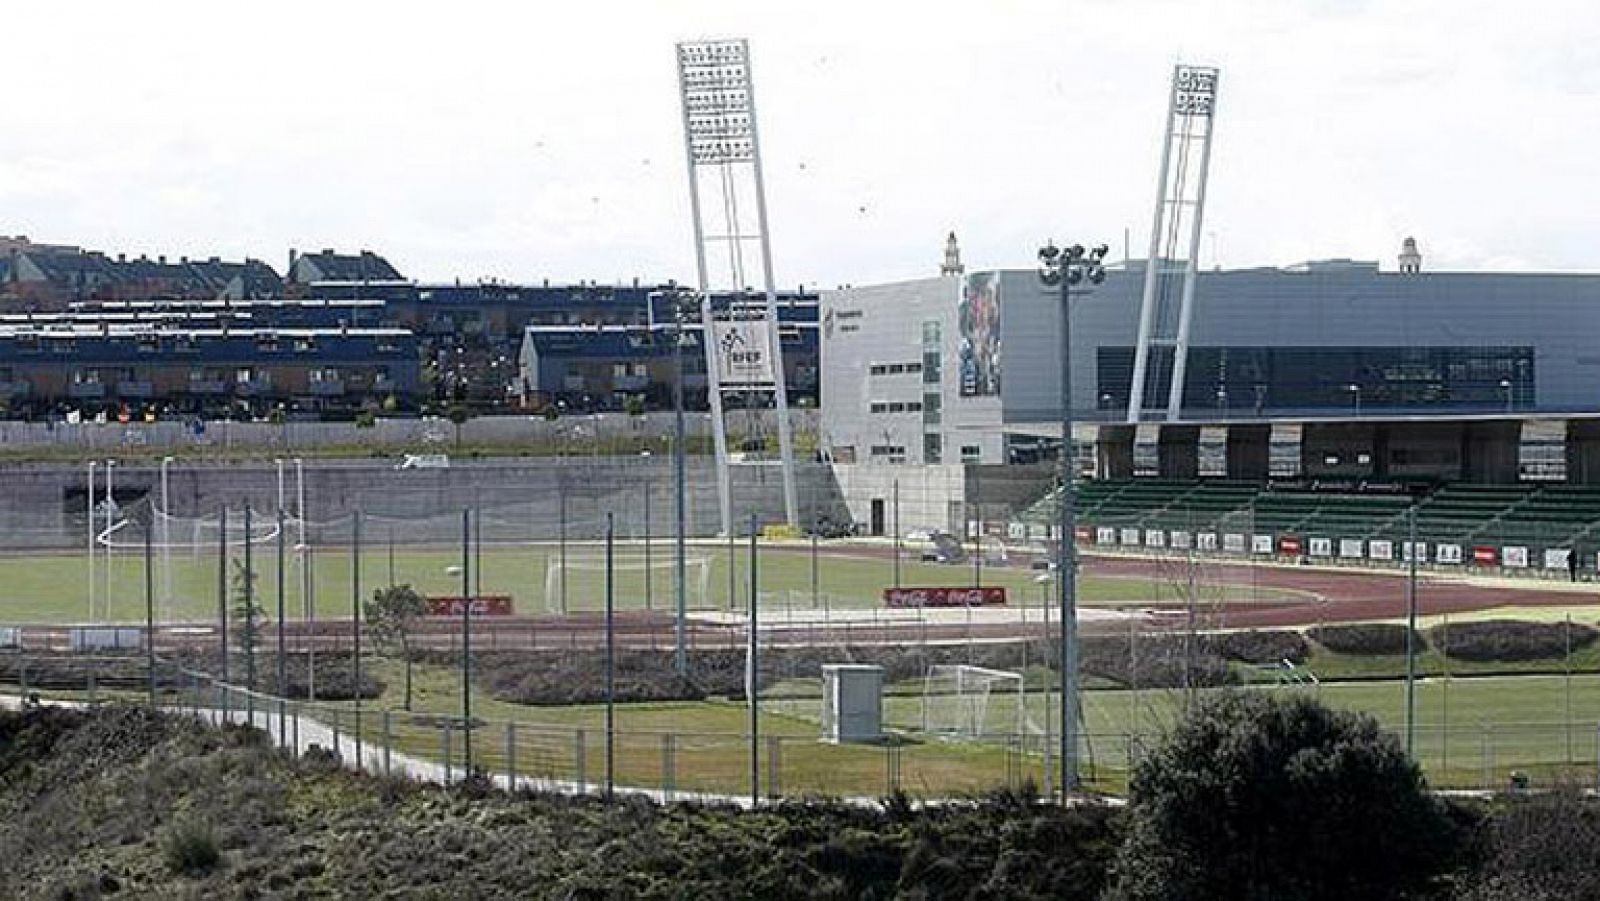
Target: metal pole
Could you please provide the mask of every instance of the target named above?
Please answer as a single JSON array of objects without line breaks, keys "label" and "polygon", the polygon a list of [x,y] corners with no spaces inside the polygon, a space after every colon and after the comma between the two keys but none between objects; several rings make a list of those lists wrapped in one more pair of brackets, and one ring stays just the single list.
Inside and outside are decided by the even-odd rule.
[{"label": "metal pole", "polygon": [[759,628],[757,519],[753,514],[750,519],[749,553],[750,557],[749,589],[750,593],[749,606],[747,695],[749,708],[751,799],[753,805],[759,805],[760,799],[759,732]]},{"label": "metal pole", "polygon": [[565,616],[568,612],[567,578],[567,494],[565,468],[565,437],[563,433],[563,453],[562,468],[558,473],[559,519],[558,546],[558,559],[560,566],[559,597],[561,614]]},{"label": "metal pole", "polygon": [[472,571],[473,577],[473,597],[482,597],[481,575],[482,569],[482,529],[481,508],[476,508],[473,517],[473,537],[474,555]]},{"label": "metal pole", "polygon": [[1078,699],[1075,546],[1075,468],[1073,457],[1072,430],[1070,280],[1063,272],[1061,281],[1060,378],[1061,432],[1060,466],[1061,474],[1061,500],[1059,505],[1058,577],[1061,655],[1060,678],[1062,719],[1060,757],[1062,799],[1079,788],[1078,767]]},{"label": "metal pole", "polygon": [[154,521],[153,515],[144,532],[144,552],[146,619],[145,637],[149,704],[153,709],[156,703],[156,666],[154,644],[155,638],[154,590],[152,528]]},{"label": "metal pole", "polygon": [[973,474],[973,509],[976,526],[974,533],[973,588],[980,588],[982,584],[983,528],[983,516],[981,494],[981,463],[974,465]]},{"label": "metal pole", "polygon": [[161,512],[162,517],[161,536],[163,583],[162,601],[165,616],[171,619],[173,599],[173,582],[171,564],[171,522],[169,500],[169,467],[175,458],[167,456],[162,459],[160,469]]},{"label": "metal pole", "polygon": [[244,635],[246,658],[246,687],[253,694],[257,689],[256,674],[256,659],[255,652],[258,639],[255,617],[252,518],[252,508],[248,500],[244,507],[244,547],[243,551],[244,563],[243,588],[244,620]]},{"label": "metal pole", "polygon": [[105,564],[103,568],[104,591],[102,597],[102,609],[105,619],[109,620],[111,616],[113,580],[112,576],[113,560],[113,545],[110,539],[111,532],[114,527],[117,509],[114,495],[113,472],[117,461],[108,459],[105,464],[106,489],[105,493],[106,521]]},{"label": "metal pole", "polygon": [[307,666],[307,696],[309,701],[315,702],[315,612],[312,551],[307,539],[307,523],[303,459],[295,458],[297,485],[296,509],[298,522],[298,540],[301,556],[301,583]]},{"label": "metal pole", "polygon": [[1415,673],[1416,665],[1415,632],[1417,624],[1417,542],[1416,501],[1414,496],[1407,510],[1408,532],[1408,570],[1406,592],[1407,616],[1407,629],[1405,641],[1406,657],[1405,706],[1406,752],[1409,757],[1414,754],[1415,724]]},{"label": "metal pole", "polygon": [[351,566],[352,572],[352,604],[353,668],[354,675],[352,691],[354,702],[354,724],[353,735],[356,763],[360,767],[362,756],[361,736],[362,696],[361,652],[361,589],[360,585],[362,512],[359,508],[353,513]]},{"label": "metal pole", "polygon": [[892,486],[892,515],[894,535],[893,545],[894,549],[893,583],[895,588],[901,588],[901,550],[900,501],[900,485],[899,478],[894,478]]},{"label": "metal pole", "polygon": [[[286,538],[285,534],[286,520],[280,492],[280,505],[277,512],[276,564],[277,568],[276,655],[276,689],[274,693],[281,699],[287,696],[285,639],[286,599]],[[279,747],[284,746],[286,737],[286,723],[280,707],[279,724]]]},{"label": "metal pole", "polygon": [[652,560],[651,510],[651,483],[647,472],[645,478],[643,496],[644,565],[645,574],[644,587],[644,599],[646,610],[653,610],[653,571],[651,566]]},{"label": "metal pole", "polygon": [[818,540],[814,525],[811,536],[810,545],[810,575],[812,602],[813,609],[817,608],[819,600]]},{"label": "metal pole", "polygon": [[461,619],[462,641],[461,672],[461,698],[464,758],[464,771],[469,777],[472,771],[472,724],[470,679],[471,675],[471,610],[475,599],[471,594],[470,588],[472,584],[471,576],[475,574],[469,554],[472,520],[472,510],[462,509],[462,604]]},{"label": "metal pole", "polygon": [[674,445],[675,517],[676,521],[674,574],[675,582],[675,669],[681,675],[687,675],[688,669],[686,641],[687,598],[686,593],[686,463],[682,335],[683,313],[679,308],[682,298],[674,295],[675,338],[674,354],[675,366],[674,389]]},{"label": "metal pole", "polygon": [[95,560],[97,554],[96,527],[96,503],[95,471],[97,462],[91,461],[87,465],[88,476],[87,485],[87,516],[86,520],[87,534],[88,564],[88,621],[94,621],[96,586]]},{"label": "metal pole", "polygon": [[615,642],[614,619],[615,602],[614,581],[614,524],[613,513],[608,512],[606,518],[605,573],[605,796],[609,800],[614,794],[615,734]]},{"label": "metal pole", "polygon": [[218,582],[217,587],[221,659],[220,670],[221,681],[225,686],[229,677],[229,660],[227,594],[227,569],[228,565],[227,544],[228,521],[227,509],[225,501],[220,513],[218,555]]},{"label": "metal pole", "polygon": [[1169,104],[1166,116],[1162,156],[1159,171],[1157,197],[1150,238],[1147,267],[1144,277],[1131,386],[1126,420],[1127,424],[1137,424],[1140,420],[1145,395],[1150,346],[1155,315],[1157,287],[1162,274],[1161,267],[1165,261],[1161,260],[1162,225],[1167,204],[1168,179],[1171,160],[1172,142],[1171,125],[1176,105],[1178,93],[1175,77],[1169,96]]}]

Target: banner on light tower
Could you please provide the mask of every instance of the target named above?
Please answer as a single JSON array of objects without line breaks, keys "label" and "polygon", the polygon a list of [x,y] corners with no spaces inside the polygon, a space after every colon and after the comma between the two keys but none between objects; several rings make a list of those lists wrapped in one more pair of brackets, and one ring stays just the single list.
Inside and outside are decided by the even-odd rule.
[{"label": "banner on light tower", "polygon": [[764,320],[716,321],[714,328],[718,379],[722,386],[753,387],[770,387],[775,381],[774,362],[771,356],[771,325]]}]

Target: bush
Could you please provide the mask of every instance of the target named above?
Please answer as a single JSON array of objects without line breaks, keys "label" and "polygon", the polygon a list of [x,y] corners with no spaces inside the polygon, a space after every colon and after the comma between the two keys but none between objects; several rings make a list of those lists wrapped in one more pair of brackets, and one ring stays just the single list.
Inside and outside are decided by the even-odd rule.
[{"label": "bush", "polygon": [[1463,901],[1514,901],[1600,898],[1600,870],[1593,865],[1600,856],[1600,806],[1575,786],[1557,786],[1554,791],[1499,800],[1492,816],[1484,819],[1474,841],[1478,862],[1464,877],[1458,896]]},{"label": "bush", "polygon": [[[1407,627],[1403,625],[1383,623],[1359,623],[1351,624],[1315,627],[1307,631],[1306,636],[1329,650],[1337,653],[1357,655],[1382,655],[1405,654]],[[1420,652],[1426,647],[1420,634],[1413,633],[1414,648]]]},{"label": "bush", "polygon": [[162,838],[162,851],[168,867],[175,873],[187,876],[199,876],[210,872],[220,862],[221,856],[219,845],[214,828],[207,820],[191,817],[185,817],[173,820]]},{"label": "bush", "polygon": [[1457,835],[1443,805],[1429,794],[1418,767],[1370,716],[1332,710],[1304,697],[1282,699],[1266,694],[1225,692],[1202,700],[1157,751],[1137,764],[1131,781],[1128,832],[1116,864],[1116,884],[1109,897],[1121,899],[1395,899],[1413,897],[1434,885],[1451,862]]},{"label": "bush", "polygon": [[1254,665],[1276,664],[1286,659],[1298,665],[1304,662],[1309,652],[1309,647],[1304,637],[1299,632],[1286,630],[1274,631],[1251,630],[1239,632],[1214,633],[1203,636],[1203,645],[1208,651],[1226,659]]},{"label": "bush", "polygon": [[[1470,661],[1521,661],[1565,658],[1568,645],[1568,624],[1502,620],[1443,624],[1429,630],[1428,636],[1434,646],[1453,658]],[[1570,647],[1575,650],[1589,646],[1600,636],[1600,632],[1590,626],[1574,623],[1570,627]]]}]

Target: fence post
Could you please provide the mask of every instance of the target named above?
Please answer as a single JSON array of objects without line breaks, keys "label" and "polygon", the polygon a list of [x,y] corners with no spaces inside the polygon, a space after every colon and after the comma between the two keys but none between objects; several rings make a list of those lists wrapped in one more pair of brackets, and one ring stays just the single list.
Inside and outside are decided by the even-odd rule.
[{"label": "fence post", "polygon": [[451,743],[451,728],[448,721],[443,721],[441,725],[441,736],[444,784],[448,786],[452,780],[451,759],[452,752]]},{"label": "fence post", "polygon": [[390,777],[392,773],[392,727],[391,710],[385,709],[382,713],[383,739],[383,770],[385,777]]},{"label": "fence post", "polygon": [[295,758],[300,756],[300,723],[301,717],[300,710],[300,706],[296,704],[292,722],[292,754]]},{"label": "fence post", "polygon": [[338,716],[337,710],[330,708],[330,715],[332,735],[333,752],[336,758],[342,763],[342,755],[340,743],[340,738]]},{"label": "fence post", "polygon": [[1492,767],[1491,726],[1486,723],[1481,726],[1481,749],[1482,781],[1483,789],[1487,791],[1493,791]]},{"label": "fence post", "polygon": [[664,803],[671,803],[674,798],[675,775],[674,744],[674,733],[665,733],[661,736],[662,770],[662,793]]},{"label": "fence post", "polygon": [[514,792],[517,787],[516,734],[516,723],[509,720],[506,724],[506,787],[508,792]]},{"label": "fence post", "polygon": [[775,800],[783,795],[779,778],[781,770],[781,740],[776,736],[767,736],[768,789],[768,797]]},{"label": "fence post", "polygon": [[575,777],[577,793],[582,794],[587,793],[585,737],[585,730],[580,728],[574,732]]},{"label": "fence post", "polygon": [[287,732],[288,728],[286,719],[287,701],[280,696],[277,700],[278,710],[277,714],[278,718],[278,746],[281,750],[287,743]]}]

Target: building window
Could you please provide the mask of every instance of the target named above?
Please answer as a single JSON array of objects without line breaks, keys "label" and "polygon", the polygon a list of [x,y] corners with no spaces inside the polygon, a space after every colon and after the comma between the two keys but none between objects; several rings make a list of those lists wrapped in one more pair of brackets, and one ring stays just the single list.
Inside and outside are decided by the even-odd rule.
[{"label": "building window", "polygon": [[925,392],[921,406],[923,414],[923,425],[932,426],[941,424],[942,394],[931,392]]},{"label": "building window", "polygon": [[905,447],[901,445],[875,445],[870,448],[870,455],[875,461],[893,463],[905,463]]},{"label": "building window", "polygon": [[938,433],[927,433],[923,435],[924,441],[923,455],[925,464],[938,464],[942,462],[942,436]]},{"label": "building window", "polygon": [[981,462],[982,453],[980,445],[963,445],[960,450],[962,463],[972,463]]}]

